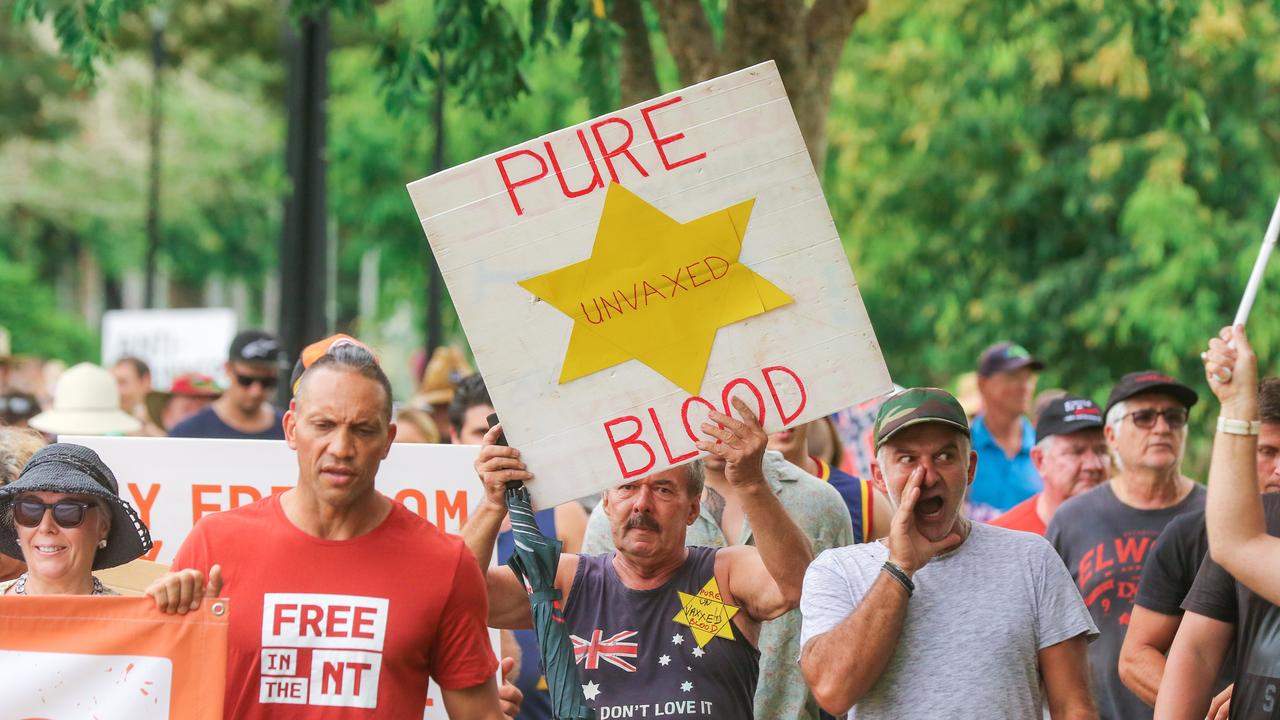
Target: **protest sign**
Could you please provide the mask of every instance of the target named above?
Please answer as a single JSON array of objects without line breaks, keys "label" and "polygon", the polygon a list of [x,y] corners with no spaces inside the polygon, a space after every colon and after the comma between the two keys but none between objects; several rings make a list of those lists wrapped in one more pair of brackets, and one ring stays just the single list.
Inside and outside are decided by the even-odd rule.
[{"label": "protest sign", "polygon": [[[282,441],[71,436],[59,440],[84,445],[95,450],[119,480],[121,495],[132,503],[152,534],[153,548],[147,559],[169,563],[196,521],[206,515],[250,504],[272,493],[285,492],[297,482],[298,456]],[[478,450],[476,446],[408,444],[395,444],[386,460],[382,462],[376,482],[377,489],[449,533],[458,533],[470,507],[481,500],[481,486],[472,465]],[[431,683],[426,718],[446,718],[438,687]],[[498,652],[497,631],[491,631],[491,641]]]},{"label": "protest sign", "polygon": [[236,332],[236,316],[232,310],[223,308],[207,309],[145,310],[115,310],[104,313],[102,329],[102,363],[108,368],[121,357],[132,356],[144,360],[151,368],[153,388],[168,390],[174,377],[183,373],[198,372],[225,380],[223,369],[231,342]]},{"label": "protest sign", "polygon": [[222,720],[227,655],[228,603],[218,600],[203,603],[199,610],[182,615],[167,615],[158,611],[152,598],[72,596],[42,596],[38,597],[0,597],[0,674],[5,688],[2,714],[7,718],[56,718],[60,720],[89,720],[93,718],[129,718],[133,720]]},{"label": "protest sign", "polygon": [[409,191],[511,444],[519,447],[536,479],[528,485],[536,505],[545,507],[698,457],[693,444],[709,408],[726,409],[732,396],[742,397],[774,432],[890,391],[890,378],[777,69],[769,62],[681,90],[502,151],[412,183]]},{"label": "protest sign", "polygon": [[[297,456],[284,441],[78,436],[64,436],[59,441],[84,445],[95,450],[120,481],[121,495],[133,504],[152,533],[153,547],[146,559],[169,563],[194,524],[205,515],[250,504],[270,494],[282,492],[295,485],[298,472]],[[376,488],[447,532],[458,533],[470,506],[479,501],[481,487],[472,464],[479,448],[472,446],[412,444],[395,444],[386,460],[381,463]]]}]

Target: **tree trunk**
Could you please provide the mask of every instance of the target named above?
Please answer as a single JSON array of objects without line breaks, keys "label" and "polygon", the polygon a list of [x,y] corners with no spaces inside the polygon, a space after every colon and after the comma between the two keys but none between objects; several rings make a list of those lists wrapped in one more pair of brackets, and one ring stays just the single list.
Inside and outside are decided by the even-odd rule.
[{"label": "tree trunk", "polygon": [[615,0],[610,18],[623,30],[620,76],[621,103],[624,107],[661,95],[648,30],[645,22],[641,0]]},{"label": "tree trunk", "polygon": [[[659,14],[661,28],[683,85],[689,85],[771,59],[777,64],[816,171],[822,177],[825,165],[827,120],[834,77],[843,50],[857,19],[867,10],[868,0],[815,0],[807,11],[803,0],[731,0],[725,13],[723,46],[718,48],[700,0],[652,0]],[[613,18],[623,30],[622,94],[625,105],[660,94],[647,33],[639,0],[615,0]]]}]

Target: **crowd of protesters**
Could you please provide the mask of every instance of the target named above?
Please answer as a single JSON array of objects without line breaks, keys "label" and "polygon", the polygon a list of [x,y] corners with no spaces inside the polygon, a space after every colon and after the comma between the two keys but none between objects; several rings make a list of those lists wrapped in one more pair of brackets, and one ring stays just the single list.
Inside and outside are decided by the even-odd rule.
[{"label": "crowd of protesters", "polygon": [[[905,388],[856,411],[871,420],[851,443],[841,414],[768,435],[745,403],[701,425],[703,458],[534,514],[537,526],[564,545],[555,585],[585,698],[601,717],[848,718],[1280,718],[1280,493],[1280,379],[1261,379],[1243,328],[1226,328],[1206,345],[1204,384],[1145,369],[1121,375],[1101,405],[1068,389],[1035,393],[1043,362],[1013,341],[993,344],[977,358],[971,397],[935,388]],[[206,374],[179,374],[167,389],[153,388],[146,358],[122,357],[111,366],[33,367],[8,353],[8,336],[0,332],[0,588],[4,595],[115,594],[102,572],[137,561],[151,546],[150,534],[111,470],[92,450],[56,439],[81,434],[285,441],[298,460],[297,481],[284,493],[202,519],[146,590],[162,612],[187,613],[208,596],[230,597],[232,606],[224,712],[227,718],[417,717],[433,681],[454,718],[553,718],[525,585],[504,563],[514,546],[504,493],[508,482],[539,482],[488,419],[495,410],[482,379],[455,348],[442,348],[427,362],[418,392],[399,404],[373,350],[347,335],[320,340],[292,359],[269,333],[245,330],[229,346],[223,387]],[[367,601],[387,646],[353,710],[275,702],[263,659],[265,624],[285,598],[324,595]],[[458,537],[444,532],[377,491],[378,467],[396,441],[479,445],[475,467],[481,496]],[[1220,407],[1209,478],[1183,475],[1189,410],[1203,399],[1192,385],[1207,385]],[[490,648],[488,628],[503,628],[502,663]],[[691,620],[693,598],[714,609],[710,619]],[[275,403],[287,372],[287,406]]]}]

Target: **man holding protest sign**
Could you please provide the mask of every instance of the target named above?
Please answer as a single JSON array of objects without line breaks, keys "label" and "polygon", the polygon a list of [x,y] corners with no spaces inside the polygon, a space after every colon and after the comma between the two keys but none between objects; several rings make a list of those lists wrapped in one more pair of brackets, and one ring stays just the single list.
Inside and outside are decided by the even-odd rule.
[{"label": "man holding protest sign", "polygon": [[[298,454],[298,487],[247,506],[202,518],[179,550],[170,573],[147,590],[164,609],[179,612],[198,605],[205,574],[237,610],[232,613],[225,712],[228,718],[368,717],[367,709],[382,717],[415,717],[423,712],[429,676],[441,686],[446,710],[454,718],[501,718],[494,674],[497,667],[484,624],[487,604],[479,568],[459,538],[444,533],[374,489],[375,476],[394,439],[390,383],[367,347],[340,335],[307,347],[297,370],[296,394],[284,421],[286,440]],[[405,577],[404,568],[412,568],[428,580],[417,584]]]},{"label": "man holding protest sign", "polygon": [[[723,548],[685,547],[685,532],[699,515],[702,478],[687,465],[628,481],[606,492],[602,501],[618,551],[603,555],[562,555],[555,585],[563,597],[565,621],[573,638],[585,696],[602,718],[667,714],[683,717],[751,718],[760,654],[756,648],[761,624],[796,607],[800,580],[811,554],[809,542],[784,510],[764,477],[762,459],[768,439],[751,409],[736,397],[732,403],[742,420],[712,410],[700,430],[712,440],[699,440],[697,447],[724,462],[726,480],[735,488],[754,527],[756,545]],[[534,481],[516,449],[497,445],[500,427],[487,433],[476,467],[485,485],[485,497],[462,532],[482,565],[486,567],[505,513],[505,482]],[[488,569],[491,626],[529,628],[532,621],[527,593],[508,567]]]},{"label": "man holding protest sign", "polygon": [[[776,451],[765,451],[762,467],[765,479],[789,517],[808,537],[816,553],[858,542],[838,491],[802,470]],[[819,718],[818,703],[805,687],[795,660],[799,652],[800,612],[794,609],[762,625],[758,646],[761,653],[760,676],[756,691],[754,709],[755,717],[782,718]],[[694,463],[694,470],[702,475],[704,488],[697,518],[686,528],[685,545],[692,547],[723,547],[754,544],[756,540],[750,518],[744,511],[743,501],[725,475],[726,462],[713,454]],[[591,514],[582,552],[592,554],[612,552],[616,549],[609,515],[602,503]]]},{"label": "man holding protest sign", "polygon": [[875,428],[876,458],[872,477],[897,506],[888,540],[832,550],[815,560],[806,576],[801,608],[804,616],[801,667],[817,698],[829,712],[855,718],[1038,718],[1043,694],[1053,718],[1095,718],[1088,685],[1085,641],[1098,633],[1068,575],[1050,546],[1038,536],[970,522],[961,514],[965,491],[974,478],[976,455],[971,448],[967,416],[953,396],[937,388],[916,388],[896,395],[882,406]]}]

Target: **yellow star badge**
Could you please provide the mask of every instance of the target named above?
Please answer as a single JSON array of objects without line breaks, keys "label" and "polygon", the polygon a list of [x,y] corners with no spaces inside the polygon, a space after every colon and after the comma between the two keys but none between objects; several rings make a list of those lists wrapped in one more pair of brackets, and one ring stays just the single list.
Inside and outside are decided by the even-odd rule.
[{"label": "yellow star badge", "polygon": [[559,382],[563,384],[634,358],[693,395],[699,394],[717,329],[793,302],[786,293],[738,261],[754,198],[684,223],[679,223],[619,184],[609,186],[590,258],[520,282],[522,287],[573,319],[574,324]]},{"label": "yellow star badge", "polygon": [[690,627],[699,648],[705,646],[713,636],[731,640],[735,639],[730,621],[740,608],[724,603],[716,581],[713,576],[696,595],[678,592],[682,608],[672,620]]}]

